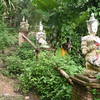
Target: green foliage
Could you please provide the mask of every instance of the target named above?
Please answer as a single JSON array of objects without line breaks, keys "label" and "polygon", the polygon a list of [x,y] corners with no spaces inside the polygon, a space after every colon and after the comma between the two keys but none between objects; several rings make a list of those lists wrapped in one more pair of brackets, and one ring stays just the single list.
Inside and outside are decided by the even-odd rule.
[{"label": "green foliage", "polygon": [[52,42],[53,47],[58,48],[62,46],[62,44],[66,42],[67,37],[70,37],[72,40],[73,48],[71,54],[74,56],[73,59],[76,63],[84,65],[84,61],[83,56],[80,49],[81,47],[81,38],[82,36],[87,34],[86,24],[86,20],[89,18],[90,14],[90,13],[94,12],[97,19],[99,19],[100,5],[99,0],[47,0],[49,1],[43,0],[33,0],[33,5],[39,10],[42,17],[42,19],[45,25],[45,28],[47,32],[48,42],[49,40],[51,44]]},{"label": "green foliage", "polygon": [[95,100],[99,100],[98,96],[100,95],[100,91],[96,90],[98,89],[93,89],[92,91],[94,99]]},{"label": "green foliage", "polygon": [[6,59],[7,66],[7,70],[11,73],[17,75],[15,74],[19,75],[24,71],[26,64],[32,62],[33,59],[34,61],[35,55],[33,48],[27,43],[24,43],[22,47],[15,48],[17,49],[16,52],[13,53],[12,56],[8,56]]},{"label": "green foliage", "polygon": [[100,74],[99,74],[95,77],[98,79],[100,79]]},{"label": "green foliage", "polygon": [[[2,0],[0,2],[0,33],[0,50],[2,50],[16,43],[16,36],[11,33],[10,32],[7,28],[7,26],[2,22],[4,21],[11,25],[12,27],[15,26],[13,25],[18,26],[23,16],[24,16],[28,19],[32,29],[35,29],[36,25],[38,25],[40,20],[42,20],[47,34],[47,40],[49,40],[52,45],[56,48],[61,48],[63,43],[65,43],[67,38],[70,38],[72,42],[73,47],[71,52],[70,53],[71,57],[67,56],[64,57],[54,56],[52,52],[40,52],[38,61],[36,61],[35,54],[33,49],[30,45],[25,43],[22,47],[18,48],[16,52],[11,56],[6,58],[7,62],[7,68],[10,74],[18,76],[18,77],[21,82],[21,88],[25,93],[30,91],[31,90],[35,89],[39,94],[42,98],[42,100],[71,100],[71,87],[66,81],[55,69],[55,67],[59,67],[65,70],[69,75],[73,75],[81,72],[83,68],[79,65],[83,65],[84,63],[83,55],[81,53],[81,49],[80,51],[81,45],[81,37],[87,34],[86,30],[87,32],[86,25],[86,20],[88,19],[91,12],[94,12],[96,17],[100,20],[99,18],[100,16],[100,5],[99,0]],[[6,19],[2,21],[1,20],[1,19]],[[98,75],[97,78],[100,78]]]},{"label": "green foliage", "polygon": [[54,69],[57,67],[62,68],[64,70],[70,75],[73,75],[78,73],[82,71],[83,70],[81,66],[77,66],[77,64],[73,61],[71,57],[67,56],[64,57],[54,56],[52,52],[44,51],[42,51],[40,52],[38,62],[35,57],[36,56],[28,56],[33,54],[29,52],[33,49],[31,47],[30,50],[27,50],[28,48],[26,44],[25,43],[26,47],[24,48],[18,48],[17,52],[13,55],[7,58],[7,63],[8,67],[7,68],[9,72],[10,73],[18,76],[18,78],[20,81],[20,89],[22,89],[24,93],[28,93],[29,91],[33,91],[33,90],[37,91],[37,93],[41,96],[41,100],[63,100],[68,99],[66,100],[71,100],[71,87],[66,81],[66,79],[61,76],[57,70]]},{"label": "green foliage", "polygon": [[[21,48],[18,48],[17,56],[19,56],[22,60],[30,59],[33,60],[34,57],[35,55],[34,51],[35,52],[34,49],[30,46],[30,44],[24,45],[24,46],[27,46],[31,48],[26,48],[25,47],[23,48],[23,46]],[[28,45],[29,45],[29,46]]]},{"label": "green foliage", "polygon": [[4,50],[3,49],[13,45],[17,42],[15,41],[17,41],[15,36],[12,36],[14,35],[10,33],[6,25],[0,20],[0,24],[1,22],[0,27],[0,50]]},{"label": "green foliage", "polygon": [[23,69],[24,69],[23,66],[23,65],[20,58],[17,56],[12,56],[8,58],[7,59],[7,65],[8,63],[7,69],[9,72],[9,73],[18,75],[18,74],[22,73]]},{"label": "green foliage", "polygon": [[[33,3],[37,8],[37,9],[41,10],[41,15],[43,16],[42,20],[43,20],[45,24],[45,28],[47,31],[47,38],[49,42],[53,44],[51,45],[56,48],[62,47],[62,44],[67,42],[67,38],[70,38],[72,42],[73,47],[72,50],[71,54],[74,56],[73,59],[74,60],[79,64],[84,64],[84,60],[82,55],[81,52],[80,48],[81,40],[81,36],[85,34],[86,28],[86,23],[85,23],[88,17],[88,13],[85,9],[84,11],[83,9],[85,5],[83,7],[82,5],[83,2],[86,3],[85,1],[80,2],[80,0],[76,1],[71,0],[64,1],[66,0],[48,0],[48,2],[39,0],[34,0]],[[44,14],[45,13],[47,14]]]}]

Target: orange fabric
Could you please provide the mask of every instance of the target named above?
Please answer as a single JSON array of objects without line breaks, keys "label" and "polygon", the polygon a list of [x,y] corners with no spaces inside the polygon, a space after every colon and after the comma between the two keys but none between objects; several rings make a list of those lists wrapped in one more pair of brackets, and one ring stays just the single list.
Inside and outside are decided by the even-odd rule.
[{"label": "orange fabric", "polygon": [[66,56],[64,55],[68,54],[68,51],[63,48],[62,47],[61,53],[62,51],[62,56]]}]

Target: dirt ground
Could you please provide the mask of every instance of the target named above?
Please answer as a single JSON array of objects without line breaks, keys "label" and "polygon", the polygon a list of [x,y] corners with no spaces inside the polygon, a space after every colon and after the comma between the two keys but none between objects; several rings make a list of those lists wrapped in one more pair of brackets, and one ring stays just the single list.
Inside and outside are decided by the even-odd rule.
[{"label": "dirt ground", "polygon": [[[12,79],[8,77],[3,75],[1,72],[1,71],[5,70],[5,67],[1,59],[0,60],[0,100],[23,100],[23,99],[16,99],[14,98],[16,97],[20,98],[24,98],[24,99],[25,100],[41,100],[38,98],[40,97],[33,93],[28,94],[27,96],[23,95],[22,94],[17,91],[19,90],[16,90],[18,85],[17,86],[18,80]],[[2,95],[3,97],[7,96],[5,97],[9,96],[13,96],[14,99],[9,99],[10,98],[7,99],[3,98],[5,99],[1,99]],[[7,53],[8,53],[7,49],[6,52]]]},{"label": "dirt ground", "polygon": [[[14,97],[19,96],[19,97],[22,96],[24,97],[24,100],[40,100],[38,96],[34,94],[30,94],[26,96],[24,96],[14,90],[18,89],[16,87],[17,83],[16,85],[17,81],[18,80],[12,79],[10,78],[5,76],[0,73],[0,96],[16,96]],[[12,98],[11,100],[13,100]],[[21,100],[23,100],[22,98]],[[17,99],[16,98],[16,100],[17,100]],[[18,100],[19,100],[19,99],[18,98]]]},{"label": "dirt ground", "polygon": [[15,92],[14,87],[15,83],[16,84],[15,82],[16,81],[5,76],[0,73],[0,95],[19,95],[19,94]]}]

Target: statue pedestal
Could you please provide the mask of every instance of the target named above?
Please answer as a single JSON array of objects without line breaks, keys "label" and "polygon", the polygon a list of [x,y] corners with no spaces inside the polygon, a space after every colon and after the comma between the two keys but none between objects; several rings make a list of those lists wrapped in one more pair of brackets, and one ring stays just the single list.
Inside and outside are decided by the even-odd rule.
[{"label": "statue pedestal", "polygon": [[[77,75],[73,77],[71,77],[73,81],[73,91],[72,100],[95,100],[94,97],[99,98],[96,100],[99,100],[100,98],[100,80],[99,80],[95,78],[90,78],[84,75]],[[92,93],[93,89],[97,89],[95,90],[99,92],[99,94],[93,95],[93,91]]]}]

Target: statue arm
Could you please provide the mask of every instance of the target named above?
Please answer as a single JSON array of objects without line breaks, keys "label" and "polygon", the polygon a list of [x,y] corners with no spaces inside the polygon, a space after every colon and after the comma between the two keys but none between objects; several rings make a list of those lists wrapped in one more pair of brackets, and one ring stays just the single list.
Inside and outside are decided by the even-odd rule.
[{"label": "statue arm", "polygon": [[[81,44],[82,52],[85,56],[86,54],[92,52],[90,51],[96,50],[96,44],[92,43],[94,44],[88,45],[86,40],[83,40]],[[91,42],[92,42],[92,41],[91,40]]]},{"label": "statue arm", "polygon": [[83,40],[81,44],[81,45],[82,52],[85,56],[88,52],[87,42]]}]

